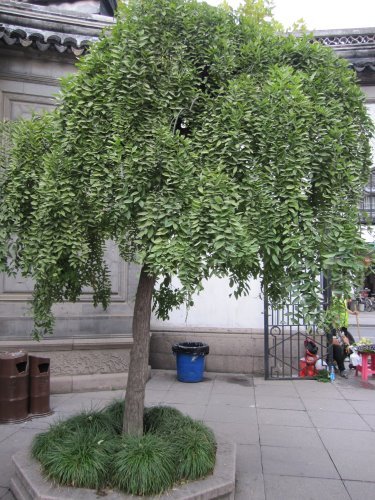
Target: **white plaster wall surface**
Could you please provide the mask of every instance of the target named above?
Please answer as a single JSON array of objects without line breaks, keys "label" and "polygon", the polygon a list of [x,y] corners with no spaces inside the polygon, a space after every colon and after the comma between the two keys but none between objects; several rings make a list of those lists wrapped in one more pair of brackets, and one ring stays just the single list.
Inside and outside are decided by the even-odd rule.
[{"label": "white plaster wall surface", "polygon": [[[75,11],[85,13],[99,13],[100,3],[98,0],[86,0],[62,2],[58,0],[54,1],[48,1],[49,6],[55,9],[62,10]],[[33,2],[28,2],[31,3]]]},{"label": "white plaster wall surface", "polygon": [[171,312],[169,320],[162,321],[153,316],[151,324],[151,328],[158,328],[162,327],[175,328],[201,327],[220,328],[228,328],[263,329],[264,324],[263,305],[263,300],[260,296],[260,283],[256,280],[251,280],[250,283],[251,290],[249,295],[236,298],[229,295],[234,291],[229,286],[229,279],[212,278],[204,283],[204,290],[199,294],[194,296],[194,306],[187,311],[185,305]]},{"label": "white plaster wall surface", "polygon": [[361,88],[367,99],[371,101],[373,99],[375,99],[375,86],[369,85],[367,86],[361,86]]}]

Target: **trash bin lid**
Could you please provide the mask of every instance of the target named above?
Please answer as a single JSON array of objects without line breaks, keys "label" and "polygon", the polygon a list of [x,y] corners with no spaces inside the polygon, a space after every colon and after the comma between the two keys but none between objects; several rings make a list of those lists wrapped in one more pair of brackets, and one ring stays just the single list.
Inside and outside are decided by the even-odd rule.
[{"label": "trash bin lid", "polygon": [[198,355],[207,355],[209,352],[209,347],[207,344],[200,342],[181,342],[183,343],[174,344],[172,347],[172,352],[175,353],[193,354]]},{"label": "trash bin lid", "polygon": [[7,352],[0,352],[0,377],[5,377],[7,378],[11,376],[19,376],[17,375],[28,373],[28,357],[26,351],[21,351]]},{"label": "trash bin lid", "polygon": [[0,360],[7,360],[25,356],[27,353],[24,351],[20,350],[18,351],[11,352],[5,351],[0,351]]}]

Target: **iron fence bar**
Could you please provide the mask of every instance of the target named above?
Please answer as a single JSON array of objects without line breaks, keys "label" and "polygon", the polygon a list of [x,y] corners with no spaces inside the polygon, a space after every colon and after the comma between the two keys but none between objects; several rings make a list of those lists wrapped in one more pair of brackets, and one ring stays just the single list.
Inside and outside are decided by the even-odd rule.
[{"label": "iron fence bar", "polygon": [[265,380],[269,380],[269,315],[269,306],[268,297],[266,291],[264,293],[264,371],[265,375],[264,376]]},{"label": "iron fence bar", "polygon": [[[264,355],[265,379],[280,380],[294,380],[300,378],[300,363],[302,352],[302,347],[301,342],[312,335],[320,351],[321,358],[324,359],[327,353],[327,345],[325,333],[319,333],[315,325],[307,325],[303,318],[299,318],[299,304],[291,296],[289,303],[284,304],[281,308],[275,308],[265,295],[264,300],[264,332],[265,336],[264,343]],[[296,323],[292,320],[298,315],[298,322]],[[312,377],[302,377],[305,378],[314,378]]]}]

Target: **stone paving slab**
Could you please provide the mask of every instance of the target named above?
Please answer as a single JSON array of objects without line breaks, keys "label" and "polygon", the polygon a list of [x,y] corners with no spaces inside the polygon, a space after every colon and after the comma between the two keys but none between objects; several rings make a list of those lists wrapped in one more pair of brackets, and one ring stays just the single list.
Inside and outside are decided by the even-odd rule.
[{"label": "stone paving slab", "polygon": [[11,436],[12,434],[16,433],[19,429],[19,424],[11,424],[3,425],[5,424],[0,424],[0,443],[4,440]]},{"label": "stone paving slab", "polygon": [[210,405],[218,405],[247,408],[251,407],[255,407],[255,396],[252,391],[249,391],[245,394],[237,394],[216,392],[214,388],[209,397],[209,401]]},{"label": "stone paving slab", "polygon": [[358,412],[353,408],[352,403],[345,400],[333,399],[329,399],[311,398],[304,397],[303,402],[304,406],[307,411],[320,411],[324,412],[326,411],[331,412],[350,413],[354,414]]},{"label": "stone paving slab", "polygon": [[341,399],[345,399],[345,396],[337,389],[338,379],[334,384],[328,383],[320,383],[316,381],[312,380],[295,380],[293,384],[299,396],[304,400],[305,398],[310,399],[316,399],[323,400],[327,399],[332,400]]},{"label": "stone paving slab", "polygon": [[[267,500],[301,500],[305,499],[312,500],[352,500],[342,482],[338,480],[318,478],[303,477],[283,476],[281,480],[278,476],[265,474],[265,488]],[[364,500],[372,497],[364,497],[360,500]]]},{"label": "stone paving slab", "polygon": [[256,425],[257,421],[257,414],[255,408],[244,408],[234,407],[230,405],[225,405],[211,404],[208,405],[205,413],[204,420],[209,421],[226,422],[234,424],[240,423],[244,423],[248,425]]},{"label": "stone paving slab", "polygon": [[365,500],[374,498],[375,486],[373,482],[345,481],[344,482],[345,486],[350,496],[351,500]]},{"label": "stone paving slab", "polygon": [[14,496],[10,490],[7,490],[5,494],[4,493],[4,497],[3,495],[0,500],[16,500]]},{"label": "stone paving slab", "polygon": [[23,449],[31,444],[33,437],[41,432],[39,429],[30,429],[26,430],[22,429],[0,444],[0,487],[9,487],[11,477],[14,472],[14,467],[11,460],[12,455],[21,449]]},{"label": "stone paving slab", "polygon": [[[330,455],[340,475],[343,480],[351,480],[367,482],[373,482],[373,491],[375,492],[375,476],[374,472],[375,456],[375,452],[365,453],[360,449],[357,448],[346,451],[340,450],[335,448],[330,450]],[[373,495],[375,498],[375,493]]]},{"label": "stone paving slab", "polygon": [[359,430],[369,431],[370,428],[360,415],[354,414],[334,412],[308,411],[309,415],[315,427],[320,428],[338,429],[354,430],[352,431]]},{"label": "stone paving slab", "polygon": [[222,375],[217,380],[215,379],[212,390],[213,393],[221,394],[242,395],[246,396],[254,391],[253,384],[250,376],[242,376],[237,375],[229,377],[226,381]]},{"label": "stone paving slab", "polygon": [[264,483],[263,475],[258,476],[260,477],[245,478],[241,481],[236,481],[236,487],[235,500],[254,500],[252,499],[261,500],[265,500]]},{"label": "stone paving slab", "polygon": [[260,444],[263,446],[271,446],[291,448],[300,448],[304,449],[317,448],[324,450],[324,446],[319,436],[319,434],[315,428],[297,427],[290,427],[278,425],[259,425]]},{"label": "stone paving slab", "polygon": [[322,450],[315,448],[290,448],[284,447],[262,446],[262,456],[263,470],[264,474],[270,474],[280,476],[297,476],[322,478],[341,479],[329,455],[326,450]]},{"label": "stone paving slab", "polygon": [[[362,387],[359,380],[356,387],[354,388],[350,386],[345,390],[345,394],[342,394],[342,399],[349,401],[361,401],[368,402],[372,403],[375,398],[375,383],[368,383],[368,387]],[[353,380],[354,376],[349,381]],[[340,387],[339,389],[341,393],[342,392]]]},{"label": "stone paving slab", "polygon": [[111,390],[109,391],[93,391],[81,393],[71,393],[70,399],[73,400],[91,399],[110,400],[123,398],[125,394],[125,390]]},{"label": "stone paving slab", "polygon": [[294,397],[265,396],[259,393],[256,398],[257,408],[273,409],[292,410],[304,410],[305,407],[301,399]]},{"label": "stone paving slab", "polygon": [[[343,453],[350,453],[351,449],[357,450],[361,450],[372,456],[375,466],[375,433],[371,431],[367,431],[353,430],[349,432],[341,429],[319,429],[318,432],[322,442],[328,451],[333,450],[342,450]],[[375,498],[375,491],[374,496]]]},{"label": "stone paving slab", "polygon": [[265,500],[264,487],[264,483],[262,467],[261,452],[261,448],[259,444],[249,445],[237,445],[236,472],[236,500],[248,500],[254,498],[261,500]]},{"label": "stone paving slab", "polygon": [[257,410],[258,417],[258,421],[260,425],[281,425],[291,427],[314,427],[309,417],[306,412],[302,411],[287,410],[279,409],[265,409],[261,408]]},{"label": "stone paving slab", "polygon": [[351,400],[351,405],[355,411],[357,411],[361,413],[365,413],[368,415],[375,415],[375,401],[369,400],[365,401],[361,400],[358,401],[356,400],[352,401]]},{"label": "stone paving slab", "polygon": [[0,487],[0,500],[3,498],[8,491],[8,489],[4,487]]},{"label": "stone paving slab", "polygon": [[[199,420],[203,420],[207,408],[206,405],[193,405],[176,403],[172,405],[184,414],[185,414],[195,419]],[[157,404],[166,404],[162,401]]]},{"label": "stone paving slab", "polygon": [[[348,380],[338,379],[331,385],[308,380],[268,381],[246,375],[220,374],[210,373],[201,384],[185,384],[177,381],[175,372],[158,370],[153,372],[146,389],[146,401],[150,405],[167,403],[196,418],[201,419],[216,432],[238,444],[235,500],[345,500],[368,500],[375,497],[374,467],[375,461],[375,416],[372,412],[375,404],[375,379],[365,384],[351,372]],[[13,469],[10,460],[11,455],[29,445],[33,435],[46,429],[54,420],[68,417],[83,407],[90,407],[93,401],[108,404],[111,398],[119,397],[124,391],[107,391],[95,393],[64,394],[51,396],[51,406],[56,411],[53,415],[18,424],[0,425],[0,495],[6,494],[5,499],[0,496],[0,500],[15,500],[8,488]]]},{"label": "stone paving slab", "polygon": [[227,439],[230,439],[236,443],[239,444],[251,445],[259,443],[259,438],[258,427],[256,423],[250,424],[246,422],[238,423],[234,424],[231,422],[224,422],[212,421],[204,420],[204,423],[211,428],[217,433],[223,436]]},{"label": "stone paving slab", "polygon": [[268,385],[256,386],[255,389],[255,393],[256,397],[274,397],[293,398],[298,399],[298,394],[295,388],[292,383],[287,386],[281,386],[283,385],[278,386],[276,380],[272,385],[266,386]]},{"label": "stone paving slab", "polygon": [[198,392],[194,394],[194,392],[182,390],[172,390],[168,391],[164,398],[164,404],[181,403],[179,404],[199,405],[206,404],[209,397],[209,393],[202,392]]},{"label": "stone paving slab", "polygon": [[372,431],[375,431],[375,415],[369,415],[363,414],[361,415],[364,421],[368,424]]}]

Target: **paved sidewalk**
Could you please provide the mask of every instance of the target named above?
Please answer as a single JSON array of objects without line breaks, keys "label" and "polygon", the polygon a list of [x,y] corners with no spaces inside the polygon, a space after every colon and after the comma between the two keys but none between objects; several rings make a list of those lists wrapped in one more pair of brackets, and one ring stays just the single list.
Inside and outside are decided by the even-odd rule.
[{"label": "paved sidewalk", "polygon": [[[348,380],[338,379],[333,384],[307,380],[285,381],[269,381],[244,375],[206,373],[205,381],[197,384],[186,384],[176,381],[174,371],[154,370],[147,386],[146,405],[165,404],[175,406],[183,412],[203,421],[216,431],[237,443],[237,465],[236,500],[366,500],[375,497],[375,381],[364,384],[351,373]],[[100,408],[114,398],[123,397],[123,391],[104,392],[57,395],[51,397],[54,415],[15,425],[0,425],[0,500],[14,500],[9,490],[9,483],[12,472],[11,455],[29,445],[34,435],[47,428],[49,424],[57,418],[65,418],[82,409]]]}]

